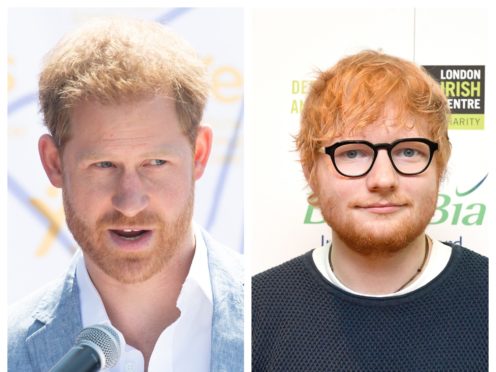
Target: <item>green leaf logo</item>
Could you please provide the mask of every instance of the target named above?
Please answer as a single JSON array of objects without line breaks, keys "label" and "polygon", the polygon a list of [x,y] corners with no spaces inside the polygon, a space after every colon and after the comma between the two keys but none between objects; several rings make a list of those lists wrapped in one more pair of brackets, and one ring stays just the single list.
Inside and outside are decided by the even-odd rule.
[{"label": "green leaf logo", "polygon": [[477,189],[486,179],[488,175],[487,173],[486,176],[480,181],[472,188],[469,190],[465,192],[459,192],[457,187],[456,191],[455,189],[457,197],[458,196],[461,197],[468,195]]}]

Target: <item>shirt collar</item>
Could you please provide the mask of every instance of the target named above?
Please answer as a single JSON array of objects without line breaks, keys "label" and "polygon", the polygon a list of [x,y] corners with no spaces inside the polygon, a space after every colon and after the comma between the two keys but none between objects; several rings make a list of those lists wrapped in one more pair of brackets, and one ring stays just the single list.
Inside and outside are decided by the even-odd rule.
[{"label": "shirt collar", "polygon": [[76,269],[76,278],[80,294],[80,301],[82,321],[83,327],[87,327],[95,324],[108,323],[109,319],[99,294],[92,282],[86,268],[83,255],[78,253],[80,255]]},{"label": "shirt collar", "polygon": [[192,285],[198,287],[201,292],[207,299],[209,303],[213,303],[212,289],[211,284],[208,263],[208,252],[200,227],[194,223],[193,225],[195,240],[195,252],[188,275],[183,286],[191,284]]},{"label": "shirt collar", "polygon": [[[207,248],[200,228],[196,223],[193,223],[193,227],[195,239],[195,251],[189,272],[186,278],[182,289],[177,301],[177,305],[180,310],[187,308],[193,298],[199,295],[203,296],[207,299],[209,304],[213,303],[212,289],[209,272]],[[76,278],[80,293],[80,298],[82,321],[83,327],[104,323],[109,323],[109,319],[100,296],[91,279],[86,268],[83,255],[78,251],[78,260],[76,268]]]}]

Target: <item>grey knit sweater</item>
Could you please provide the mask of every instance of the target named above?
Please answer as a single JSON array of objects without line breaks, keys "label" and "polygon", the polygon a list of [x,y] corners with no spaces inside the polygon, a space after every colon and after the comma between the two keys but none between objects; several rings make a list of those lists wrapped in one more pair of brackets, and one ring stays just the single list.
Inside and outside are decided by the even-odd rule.
[{"label": "grey knit sweater", "polygon": [[327,281],[318,271],[312,259],[311,252],[255,276],[252,285],[252,371],[258,371],[445,371],[488,371],[488,259],[462,247],[454,246],[450,261],[442,273],[427,285],[404,295],[385,298],[374,298],[354,295],[343,291]]}]

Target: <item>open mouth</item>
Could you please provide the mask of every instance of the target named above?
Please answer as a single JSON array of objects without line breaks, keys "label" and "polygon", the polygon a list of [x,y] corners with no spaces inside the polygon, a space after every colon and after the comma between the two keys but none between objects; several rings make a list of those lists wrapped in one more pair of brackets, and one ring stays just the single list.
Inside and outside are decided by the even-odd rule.
[{"label": "open mouth", "polygon": [[130,241],[138,240],[139,239],[146,235],[151,231],[149,230],[145,230],[125,229],[122,229],[118,230],[110,230],[110,232],[120,238]]}]

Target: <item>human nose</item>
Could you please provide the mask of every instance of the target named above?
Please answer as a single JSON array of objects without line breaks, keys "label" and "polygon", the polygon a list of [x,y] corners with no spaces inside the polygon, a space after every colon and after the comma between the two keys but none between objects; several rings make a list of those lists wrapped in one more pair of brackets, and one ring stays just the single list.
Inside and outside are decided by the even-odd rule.
[{"label": "human nose", "polygon": [[376,191],[379,190],[394,190],[398,185],[398,174],[394,168],[392,163],[385,149],[379,150],[376,158],[371,170],[367,175],[367,179],[366,180],[368,189]]},{"label": "human nose", "polygon": [[118,179],[116,188],[112,200],[113,207],[127,217],[134,217],[148,206],[149,202],[149,197],[144,184],[137,172],[133,171],[125,171]]}]

